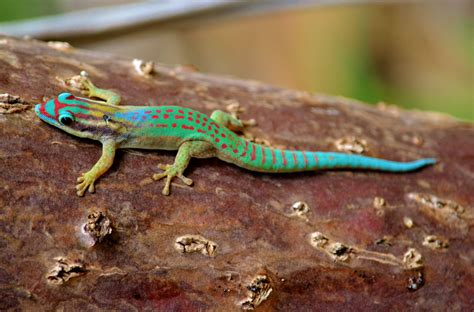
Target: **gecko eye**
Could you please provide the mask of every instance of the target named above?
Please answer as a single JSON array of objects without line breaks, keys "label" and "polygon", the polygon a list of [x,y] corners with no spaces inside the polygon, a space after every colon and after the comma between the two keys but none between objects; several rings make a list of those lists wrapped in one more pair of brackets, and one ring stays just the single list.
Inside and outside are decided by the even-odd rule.
[{"label": "gecko eye", "polygon": [[68,113],[64,113],[59,116],[58,120],[60,123],[61,124],[67,126],[71,125],[73,123],[74,119],[72,115],[73,114]]}]

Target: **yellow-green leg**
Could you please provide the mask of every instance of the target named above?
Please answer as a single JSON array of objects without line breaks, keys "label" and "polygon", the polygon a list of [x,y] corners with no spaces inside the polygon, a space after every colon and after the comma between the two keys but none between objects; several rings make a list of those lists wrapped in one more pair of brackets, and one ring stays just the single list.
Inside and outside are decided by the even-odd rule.
[{"label": "yellow-green leg", "polygon": [[98,98],[104,100],[107,104],[112,105],[119,105],[121,100],[120,95],[115,92],[111,90],[103,89],[97,87],[93,84],[89,78],[82,76],[80,76],[79,80],[78,78],[79,87],[86,96],[90,98],[93,97]]},{"label": "yellow-green leg", "polygon": [[184,170],[186,169],[192,157],[199,158],[215,157],[216,153],[214,146],[208,142],[200,141],[188,141],[181,144],[181,145],[175,158],[174,164],[170,165],[159,164],[158,167],[165,171],[162,173],[158,173],[151,176],[155,180],[159,180],[166,177],[165,185],[162,192],[163,195],[169,195],[171,182],[174,177],[177,177],[183,181],[187,185],[192,185],[193,181],[183,175]]},{"label": "yellow-green leg", "polygon": [[213,119],[216,123],[229,129],[235,132],[242,132],[246,126],[251,126],[255,125],[255,121],[253,119],[251,120],[246,121],[242,120],[236,118],[230,114],[222,111],[220,110],[215,110],[211,115],[211,119]]},{"label": "yellow-green leg", "polygon": [[82,174],[77,180],[78,184],[76,185],[77,195],[82,197],[87,190],[92,193],[95,191],[94,182],[103,174],[110,168],[113,163],[114,158],[117,147],[116,143],[113,141],[105,141],[101,143],[103,144],[102,154],[100,158],[94,166],[87,172]]}]

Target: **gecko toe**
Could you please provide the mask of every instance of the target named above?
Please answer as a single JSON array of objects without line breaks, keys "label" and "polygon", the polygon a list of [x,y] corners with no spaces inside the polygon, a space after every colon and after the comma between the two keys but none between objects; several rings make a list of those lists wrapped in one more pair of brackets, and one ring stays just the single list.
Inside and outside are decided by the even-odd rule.
[{"label": "gecko toe", "polygon": [[171,166],[172,168],[172,165],[166,164],[161,164],[161,163],[157,165],[158,168],[165,171],[169,169]]},{"label": "gecko toe", "polygon": [[153,180],[157,181],[167,176],[167,174],[165,173],[156,173],[158,174],[154,174],[152,177]]},{"label": "gecko toe", "polygon": [[180,178],[183,182],[184,183],[189,186],[191,186],[193,184],[193,180],[182,175],[183,174],[179,174],[177,175],[179,179]]}]

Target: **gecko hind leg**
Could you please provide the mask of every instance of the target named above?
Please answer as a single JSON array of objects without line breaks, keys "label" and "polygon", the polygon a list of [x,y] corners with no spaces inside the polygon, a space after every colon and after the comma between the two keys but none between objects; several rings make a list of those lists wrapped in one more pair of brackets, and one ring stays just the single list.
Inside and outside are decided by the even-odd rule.
[{"label": "gecko hind leg", "polygon": [[257,123],[252,119],[247,121],[245,120],[241,120],[228,113],[224,112],[220,110],[215,110],[211,115],[211,119],[213,119],[216,123],[229,129],[235,132],[243,132],[246,126],[253,126]]},{"label": "gecko hind leg", "polygon": [[117,93],[111,90],[106,89],[102,89],[95,86],[90,79],[85,76],[79,75],[81,76],[76,76],[71,79],[75,79],[78,84],[78,88],[88,97],[93,97],[98,98],[105,101],[108,105],[119,105],[121,101],[121,96]]},{"label": "gecko hind leg", "polygon": [[169,195],[170,191],[170,186],[173,178],[177,177],[182,180],[185,184],[189,186],[193,184],[192,180],[184,176],[183,173],[192,157],[199,158],[207,158],[216,156],[215,147],[210,143],[202,141],[189,141],[182,143],[175,158],[174,164],[170,165],[159,164],[158,167],[165,172],[155,174],[151,177],[156,181],[166,177],[165,185],[162,192],[163,195]]}]

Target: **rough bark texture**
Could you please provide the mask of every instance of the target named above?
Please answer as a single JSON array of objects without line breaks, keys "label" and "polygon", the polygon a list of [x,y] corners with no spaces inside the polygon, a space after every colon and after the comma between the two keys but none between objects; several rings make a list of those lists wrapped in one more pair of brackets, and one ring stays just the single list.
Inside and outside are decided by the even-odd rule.
[{"label": "rough bark texture", "polygon": [[[0,37],[0,93],[4,93],[0,110],[0,310],[128,311],[134,310],[185,311],[254,309],[258,311],[325,310],[471,310],[474,305],[473,233],[474,199],[474,127],[434,113],[407,112],[385,104],[371,107],[342,98],[321,96],[281,89],[260,83],[196,73],[189,67],[155,66],[156,73],[149,77],[138,75],[131,60],[28,40]],[[276,145],[309,150],[354,150],[372,156],[396,160],[406,160],[434,156],[440,161],[437,165],[409,174],[345,171],[276,175],[252,173],[214,159],[192,160],[186,174],[196,182],[193,188],[173,184],[171,197],[161,196],[162,183],[150,179],[158,163],[172,163],[174,152],[125,150],[120,152],[112,169],[98,181],[96,193],[80,198],[75,195],[74,187],[77,176],[91,167],[102,152],[98,143],[73,137],[40,121],[33,112],[32,105],[66,90],[63,80],[86,70],[96,85],[120,91],[125,104],[179,104],[208,113],[238,102],[244,109],[243,118],[256,118],[258,125],[250,129],[255,135]]]}]

